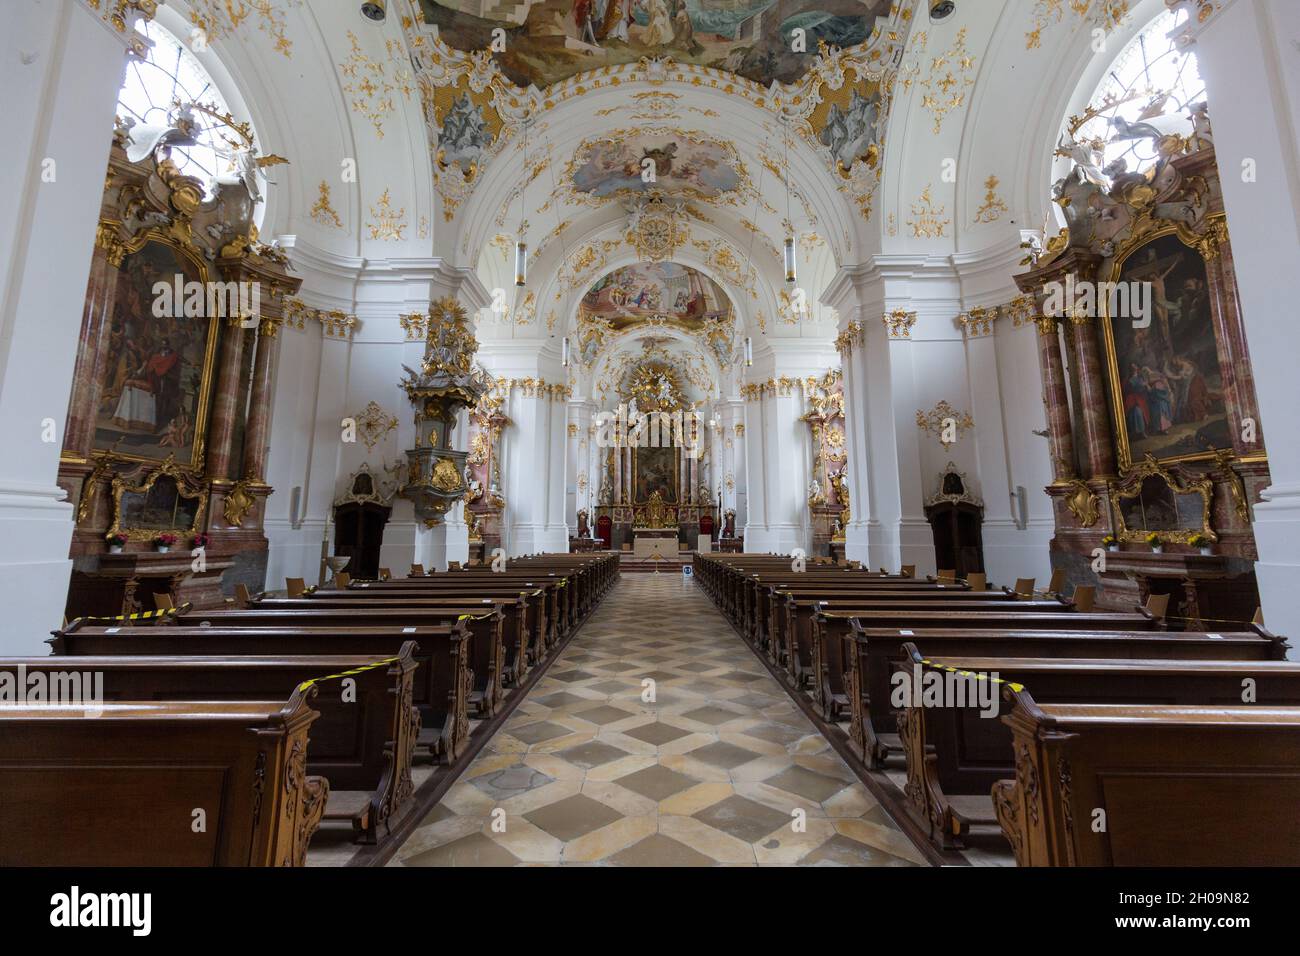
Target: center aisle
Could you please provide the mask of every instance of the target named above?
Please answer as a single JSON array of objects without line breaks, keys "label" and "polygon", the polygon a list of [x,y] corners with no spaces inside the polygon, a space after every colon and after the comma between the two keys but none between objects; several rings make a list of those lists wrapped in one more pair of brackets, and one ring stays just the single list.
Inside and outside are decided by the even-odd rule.
[{"label": "center aisle", "polygon": [[[598,864],[639,866],[750,865],[837,865],[900,866],[924,864],[921,855],[696,586],[676,574],[625,574],[540,682],[395,855],[389,866],[498,866],[522,864]],[[794,810],[804,810],[805,827],[797,827]]]}]

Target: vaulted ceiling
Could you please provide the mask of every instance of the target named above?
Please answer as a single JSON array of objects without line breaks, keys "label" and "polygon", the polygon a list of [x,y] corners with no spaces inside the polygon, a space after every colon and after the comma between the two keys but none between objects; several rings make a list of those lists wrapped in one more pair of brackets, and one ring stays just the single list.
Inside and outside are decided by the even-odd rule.
[{"label": "vaulted ceiling", "polygon": [[[736,308],[737,336],[834,338],[835,316],[817,300],[839,268],[883,255],[943,263],[994,248],[1014,257],[1021,229],[1039,227],[1051,208],[1049,182],[1060,121],[1094,86],[1107,56],[1094,50],[1095,31],[1117,47],[1164,7],[1160,0],[958,0],[952,16],[932,21],[928,2],[662,0],[637,0],[625,41],[616,16],[628,1],[390,0],[383,24],[364,19],[352,0],[326,3],[273,0],[235,21],[223,0],[171,0],[158,18],[184,40],[191,23],[204,23],[211,49],[199,57],[246,105],[265,149],[292,160],[273,172],[264,232],[296,235],[295,259],[316,270],[322,295],[346,299],[357,268],[389,260],[437,256],[506,294],[506,309],[483,315],[480,338],[572,335],[590,285],[614,269],[655,258],[697,270],[718,284]],[[799,283],[785,283],[780,246],[788,230],[798,239]],[[521,234],[528,244],[529,284],[515,288],[512,247]],[[594,33],[585,37],[574,11],[590,6]],[[1120,4],[1131,11],[1126,24],[1111,22]],[[808,52],[791,51],[798,27]],[[654,161],[654,178],[643,178],[645,159]]]}]

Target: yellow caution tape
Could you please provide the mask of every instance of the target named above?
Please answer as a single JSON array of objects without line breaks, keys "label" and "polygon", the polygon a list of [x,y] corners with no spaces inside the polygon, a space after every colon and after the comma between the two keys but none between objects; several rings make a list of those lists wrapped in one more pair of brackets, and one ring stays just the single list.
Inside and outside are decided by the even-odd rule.
[{"label": "yellow caution tape", "polygon": [[308,680],[301,683],[297,689],[305,690],[321,682],[336,679],[357,675],[376,668],[389,665],[400,660],[400,657],[392,657],[338,673],[324,676]]},{"label": "yellow caution tape", "polygon": [[174,615],[189,609],[191,605],[187,602],[178,607],[149,611],[134,612],[128,615],[106,616],[88,616],[75,619],[84,623],[105,622],[119,622],[143,620],[151,620]]},{"label": "yellow caution tape", "polygon": [[1017,692],[1024,690],[1024,685],[987,675],[983,673],[963,670],[947,665],[940,665],[927,659],[922,659],[922,663],[928,666],[964,676],[984,680],[988,680],[995,683],[1005,684]]}]

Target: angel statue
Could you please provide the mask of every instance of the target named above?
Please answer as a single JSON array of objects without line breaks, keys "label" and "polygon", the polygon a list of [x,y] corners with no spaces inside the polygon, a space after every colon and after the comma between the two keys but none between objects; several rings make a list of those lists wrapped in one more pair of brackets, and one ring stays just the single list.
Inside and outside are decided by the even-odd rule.
[{"label": "angel statue", "polygon": [[1193,127],[1191,139],[1196,149],[1212,148],[1214,143],[1208,112],[1208,104],[1205,100],[1190,107],[1190,117]]},{"label": "angel statue", "polygon": [[126,136],[125,151],[129,162],[136,163],[150,155],[161,146],[187,146],[195,144],[198,125],[193,114],[190,104],[181,104],[177,109],[174,117],[169,117],[169,123],[165,126],[140,124],[132,117],[125,117],[119,123]]},{"label": "angel statue", "polygon": [[808,494],[808,503],[810,507],[826,504],[827,499],[819,481],[815,478],[809,483]]},{"label": "angel statue", "polygon": [[1104,161],[1104,143],[1098,139],[1088,140],[1074,140],[1070,133],[1063,132],[1055,152],[1059,156],[1069,158],[1074,164],[1067,178],[1074,176],[1079,182],[1090,183],[1106,191],[1110,186],[1110,181],[1100,166]]}]

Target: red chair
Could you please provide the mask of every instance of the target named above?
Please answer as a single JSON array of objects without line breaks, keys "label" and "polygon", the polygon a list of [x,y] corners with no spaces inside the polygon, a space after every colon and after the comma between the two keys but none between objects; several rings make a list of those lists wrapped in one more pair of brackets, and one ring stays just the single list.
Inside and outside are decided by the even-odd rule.
[{"label": "red chair", "polygon": [[602,541],[602,549],[608,550],[610,544],[612,529],[612,521],[610,515],[600,515],[597,520],[596,525],[597,530],[596,537]]},{"label": "red chair", "polygon": [[699,532],[701,537],[711,539],[715,526],[713,517],[708,514],[703,514],[699,520]]}]

